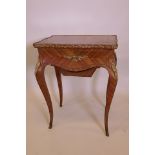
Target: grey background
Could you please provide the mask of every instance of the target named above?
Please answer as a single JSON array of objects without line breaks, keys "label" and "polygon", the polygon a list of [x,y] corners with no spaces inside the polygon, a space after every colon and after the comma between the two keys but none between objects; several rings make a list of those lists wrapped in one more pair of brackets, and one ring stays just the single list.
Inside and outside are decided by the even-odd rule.
[{"label": "grey background", "polygon": [[[40,155],[44,154],[61,155],[68,155],[72,154],[76,155],[95,154],[102,154],[110,155],[114,154],[124,155],[128,155],[128,93],[129,78],[128,71],[128,52],[129,48],[128,45],[129,41],[128,30],[129,23],[128,12],[128,0],[63,0],[27,0],[27,38],[26,42],[27,54],[27,151],[28,155],[35,154]],[[54,71],[52,67],[47,67],[46,72],[46,78],[53,103],[54,111],[54,126],[52,130],[48,131],[48,111],[43,97],[34,77],[34,70],[38,55],[37,50],[33,48],[32,44],[37,41],[53,34],[96,34],[116,34],[118,37],[118,48],[116,51],[118,59],[118,67],[119,79],[118,84],[111,108],[109,122],[110,134],[109,138],[105,137],[103,122],[106,87],[108,76],[107,71],[103,69],[98,69],[94,74],[92,78],[62,77],[64,90],[64,104],[63,108],[59,108],[58,104],[59,102],[58,90]]]}]

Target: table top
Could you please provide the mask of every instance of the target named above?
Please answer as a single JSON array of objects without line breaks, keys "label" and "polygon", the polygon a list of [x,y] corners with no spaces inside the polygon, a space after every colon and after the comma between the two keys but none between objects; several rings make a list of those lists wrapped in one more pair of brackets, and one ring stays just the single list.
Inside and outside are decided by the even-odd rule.
[{"label": "table top", "polygon": [[118,45],[117,44],[117,36],[115,35],[53,35],[53,36],[46,38],[40,41],[33,44],[34,47],[37,48],[45,47],[62,48],[101,48],[112,49],[116,49]]}]

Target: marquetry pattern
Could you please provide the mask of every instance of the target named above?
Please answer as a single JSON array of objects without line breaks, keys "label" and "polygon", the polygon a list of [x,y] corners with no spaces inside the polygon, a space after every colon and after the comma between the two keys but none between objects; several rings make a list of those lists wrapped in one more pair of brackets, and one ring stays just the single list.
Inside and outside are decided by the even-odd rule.
[{"label": "marquetry pattern", "polygon": [[[51,40],[38,42],[34,44],[34,47],[38,48],[39,58],[38,56],[38,61],[36,65],[35,74],[37,81],[46,101],[48,108],[50,117],[49,128],[52,128],[53,120],[53,110],[52,103],[48,89],[47,85],[46,84],[44,73],[46,66],[49,65],[54,66],[56,74],[56,76],[58,84],[60,99],[60,106],[62,106],[63,98],[63,90],[62,85],[61,74],[65,75],[66,76],[72,76],[91,77],[97,68],[101,67],[106,69],[108,71],[109,75],[106,94],[106,98],[105,115],[104,120],[106,136],[109,136],[108,124],[108,120],[109,112],[111,104],[113,98],[117,83],[118,79],[118,75],[116,67],[117,61],[116,54],[114,50],[116,48],[117,48],[116,36],[103,36],[104,44],[102,45],[98,44],[96,47],[93,43],[88,46],[84,45],[79,45],[69,44],[65,45],[65,43],[62,47],[62,44],[57,45],[57,44],[50,43],[50,41]],[[57,37],[57,39],[62,40],[62,43],[65,37]],[[91,35],[89,38],[90,40],[95,37],[91,37]],[[108,44],[106,44],[106,40],[107,42]],[[111,44],[109,44],[110,41]]]},{"label": "marquetry pattern", "polygon": [[40,48],[39,51],[40,55],[45,59],[45,55],[49,56],[47,57],[46,58],[46,62],[50,64],[64,69],[70,71],[80,71],[89,69],[95,67],[104,66],[104,67],[108,66],[110,58],[111,59],[115,59],[115,55],[114,50],[100,49],[95,49],[91,50],[87,49],[64,49],[58,48],[60,49],[48,48]]}]

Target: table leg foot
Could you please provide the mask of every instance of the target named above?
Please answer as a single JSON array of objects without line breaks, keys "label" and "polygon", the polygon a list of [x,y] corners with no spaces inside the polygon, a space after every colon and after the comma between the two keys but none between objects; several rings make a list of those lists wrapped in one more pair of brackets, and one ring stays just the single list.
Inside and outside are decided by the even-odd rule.
[{"label": "table leg foot", "polygon": [[52,127],[52,121],[50,121],[49,124],[49,129],[53,128]]},{"label": "table leg foot", "polygon": [[110,132],[106,131],[106,136],[109,137],[109,133]]}]

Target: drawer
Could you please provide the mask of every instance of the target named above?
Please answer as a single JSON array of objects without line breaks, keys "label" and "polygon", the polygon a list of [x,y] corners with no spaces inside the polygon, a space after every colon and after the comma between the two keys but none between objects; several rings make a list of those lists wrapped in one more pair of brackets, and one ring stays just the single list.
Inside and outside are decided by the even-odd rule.
[{"label": "drawer", "polygon": [[113,50],[103,49],[104,48],[98,49],[82,48],[66,48],[68,49],[64,48],[65,49],[60,48],[56,48],[50,49],[51,48],[47,49],[49,48],[45,49],[47,50],[55,56],[60,56],[60,57],[62,56],[66,58],[69,57],[79,57],[77,56],[83,57],[88,56],[86,57],[93,58],[104,57],[110,53],[114,51]]},{"label": "drawer", "polygon": [[39,50],[39,54],[43,55],[43,56],[49,64],[59,67],[65,70],[72,71],[81,71],[89,69],[95,67],[97,67],[105,63],[109,56],[114,52],[113,50],[103,49],[94,49],[72,48],[40,48]]}]

